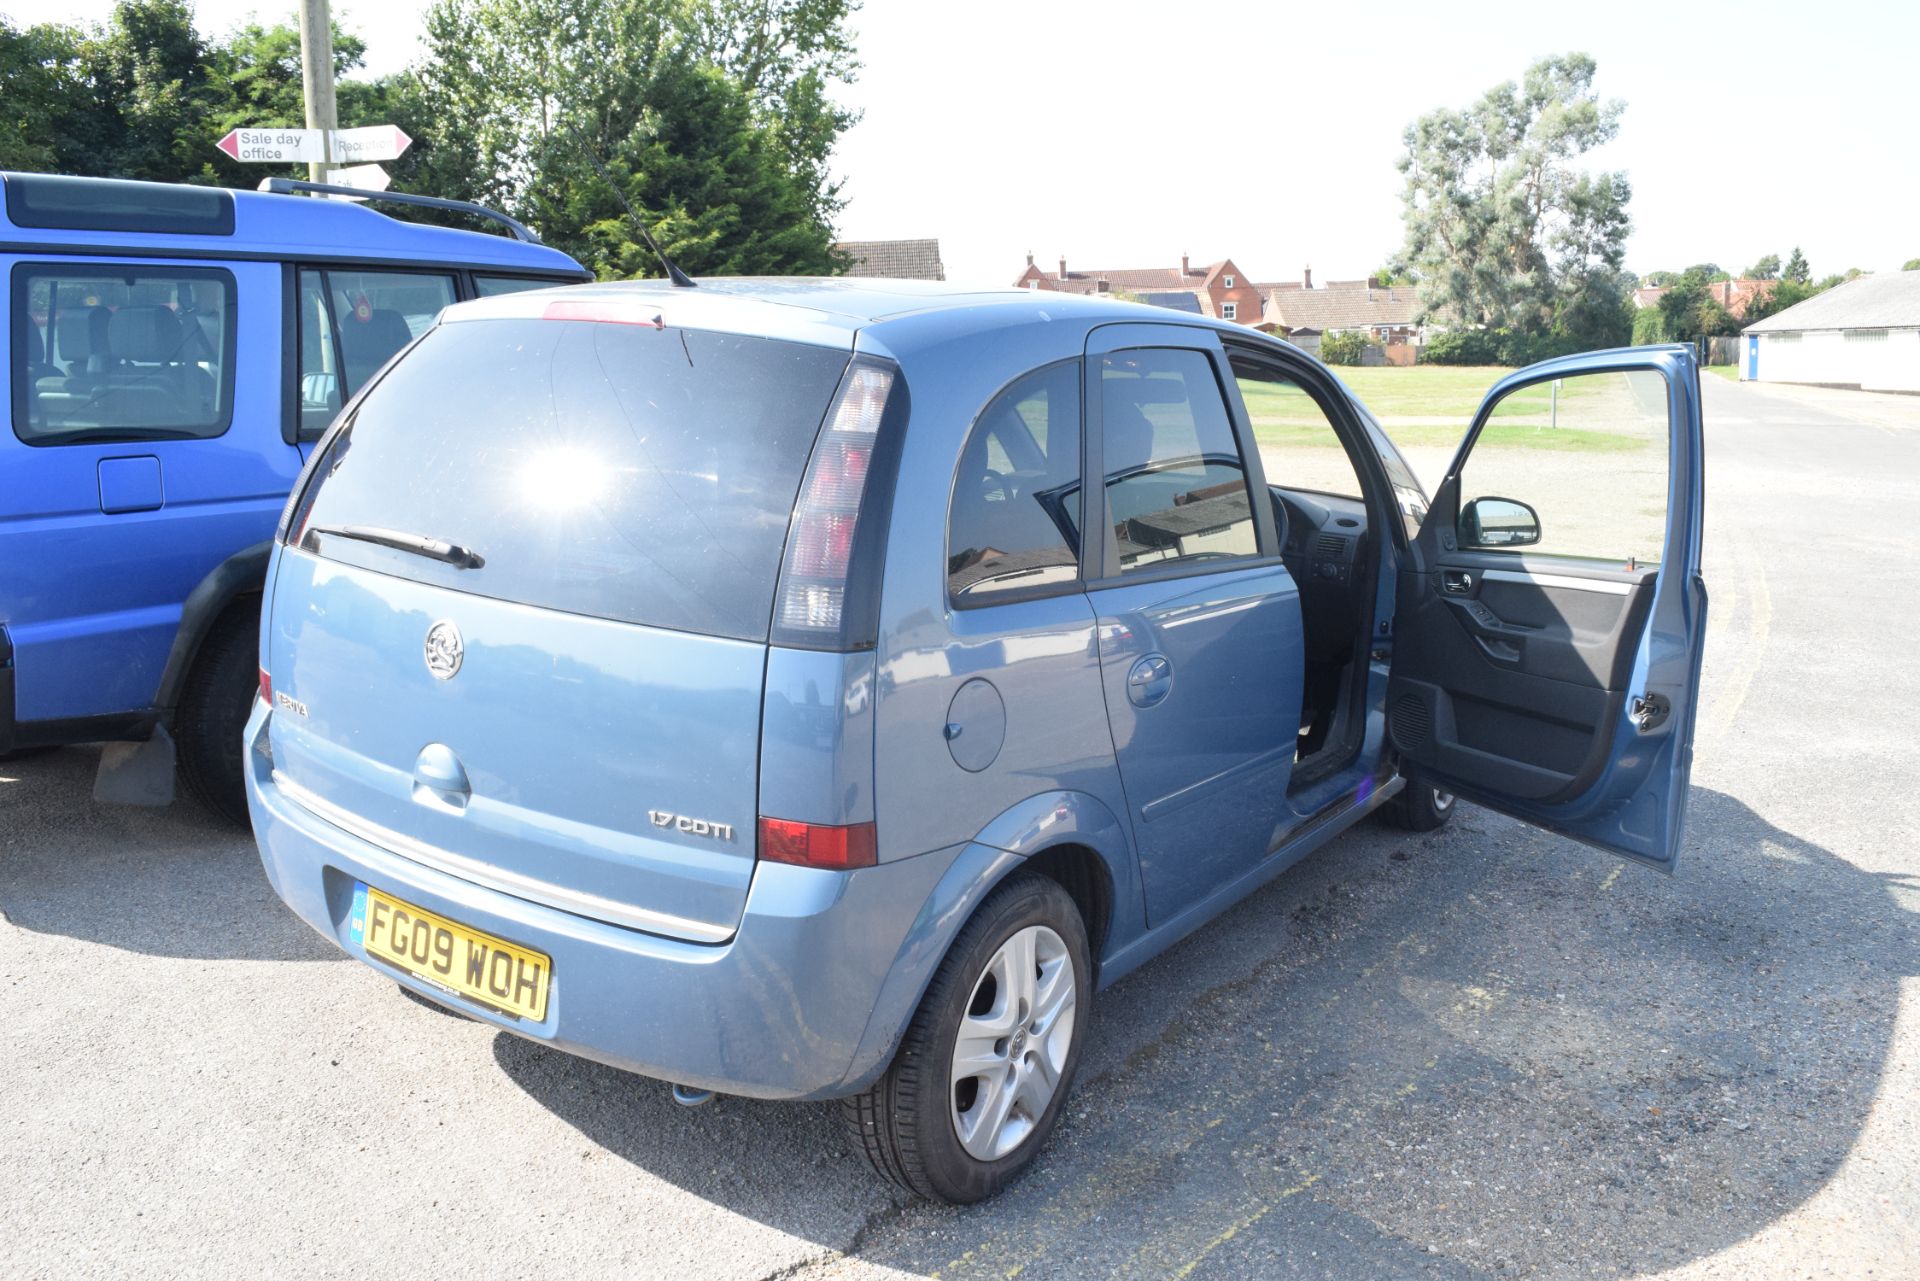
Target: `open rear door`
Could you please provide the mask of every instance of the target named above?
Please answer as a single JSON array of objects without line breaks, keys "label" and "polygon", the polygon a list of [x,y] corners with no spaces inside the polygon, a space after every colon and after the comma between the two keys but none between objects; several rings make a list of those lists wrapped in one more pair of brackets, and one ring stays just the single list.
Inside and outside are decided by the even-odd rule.
[{"label": "open rear door", "polygon": [[1690,348],[1676,346],[1619,350],[1553,360],[1516,372],[1491,389],[1437,493],[1400,577],[1388,706],[1390,734],[1407,770],[1431,784],[1550,830],[1671,871],[1683,833],[1706,605],[1701,569],[1703,444],[1697,367]]}]

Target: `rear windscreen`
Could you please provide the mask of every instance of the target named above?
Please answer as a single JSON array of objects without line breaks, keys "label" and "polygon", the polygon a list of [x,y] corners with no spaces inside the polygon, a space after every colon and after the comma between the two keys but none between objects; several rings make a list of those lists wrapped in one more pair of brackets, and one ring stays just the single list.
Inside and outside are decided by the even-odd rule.
[{"label": "rear windscreen", "polygon": [[[371,390],[318,464],[296,521],[304,546],[334,560],[498,599],[598,617],[739,639],[765,640],[789,520],[811,447],[850,355],[843,351],[736,335],[640,325],[527,319],[456,322],[435,328]],[[338,532],[370,529],[455,545],[481,563],[467,568]]]}]

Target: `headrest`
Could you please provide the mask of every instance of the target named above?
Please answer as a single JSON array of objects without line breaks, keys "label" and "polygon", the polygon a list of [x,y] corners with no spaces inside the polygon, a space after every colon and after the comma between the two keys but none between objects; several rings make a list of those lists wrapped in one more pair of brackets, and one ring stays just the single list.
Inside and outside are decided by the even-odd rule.
[{"label": "headrest", "polygon": [[1102,425],[1103,465],[1109,476],[1123,469],[1145,465],[1153,460],[1155,430],[1151,421],[1139,406],[1115,394],[1119,389],[1113,381],[1103,385]]},{"label": "headrest", "polygon": [[93,354],[104,354],[106,337],[105,328],[111,314],[104,308],[96,306],[78,310],[61,311],[57,316],[54,325],[55,348],[58,358],[66,362],[83,361]]},{"label": "headrest", "polygon": [[169,308],[162,306],[136,306],[122,308],[112,314],[108,332],[109,350],[119,359],[145,363],[167,362],[178,359],[184,335],[177,315]]},{"label": "headrest", "polygon": [[359,351],[379,351],[381,361],[412,341],[413,334],[404,317],[398,310],[375,308],[370,310],[367,320],[361,321],[355,313],[349,311],[340,323],[342,343]]}]

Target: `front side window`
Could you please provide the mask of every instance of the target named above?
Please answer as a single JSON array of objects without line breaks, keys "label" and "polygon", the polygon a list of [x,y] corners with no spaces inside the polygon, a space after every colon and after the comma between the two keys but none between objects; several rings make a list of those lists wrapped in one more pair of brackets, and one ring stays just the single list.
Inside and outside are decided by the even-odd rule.
[{"label": "front side window", "polygon": [[1364,493],[1355,464],[1321,404],[1298,383],[1266,362],[1235,356],[1231,365],[1247,411],[1269,484],[1286,490],[1304,490],[1357,499]]},{"label": "front side window", "polygon": [[948,590],[955,603],[966,606],[1072,588],[1078,581],[1080,501],[1080,362],[1067,361],[1027,374],[998,395],[979,416],[962,454],[949,511]]},{"label": "front side window", "polygon": [[1460,473],[1460,545],[1474,549],[1553,554],[1645,565],[1661,560],[1668,506],[1670,429],[1666,381],[1658,371],[1644,369],[1585,373],[1526,385],[1507,392],[1494,406]]},{"label": "front side window", "polygon": [[1146,572],[1174,563],[1257,556],[1257,537],[1245,467],[1212,363],[1203,352],[1179,349],[1132,349],[1108,353],[1102,360],[1101,429],[1107,503],[1122,574]]},{"label": "front side window", "polygon": [[444,273],[302,269],[299,280],[300,407],[302,432],[309,435],[325,427],[344,402],[401,349],[432,325],[441,310],[455,300],[453,277]]},{"label": "front side window", "polygon": [[204,438],[221,435],[231,422],[235,336],[234,277],[222,269],[98,265],[76,266],[27,264],[15,268],[12,281],[12,417],[16,436],[33,445]]}]

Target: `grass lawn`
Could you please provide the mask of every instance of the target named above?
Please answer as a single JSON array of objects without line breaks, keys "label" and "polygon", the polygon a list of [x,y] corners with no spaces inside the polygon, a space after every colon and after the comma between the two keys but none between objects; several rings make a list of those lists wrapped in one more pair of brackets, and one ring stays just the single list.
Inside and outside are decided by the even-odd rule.
[{"label": "grass lawn", "polygon": [[[1335,371],[1402,446],[1452,446],[1460,441],[1487,391],[1511,370],[1499,367],[1415,366],[1411,367],[1343,367]],[[1528,448],[1599,451],[1635,449],[1641,442],[1614,431],[1567,426],[1542,430],[1553,396],[1547,383],[1514,393],[1501,402],[1483,438]],[[1270,445],[1329,445],[1333,443],[1317,407],[1304,392],[1291,386],[1242,382],[1241,388],[1260,443]],[[1582,407],[1616,394],[1602,379],[1564,380],[1558,402],[1562,422],[1583,420]],[[1521,416],[1528,422],[1507,424],[1498,419]]]},{"label": "grass lawn", "polygon": [[1717,375],[1729,381],[1739,381],[1739,369],[1737,365],[1713,365],[1704,367],[1707,372]]}]

